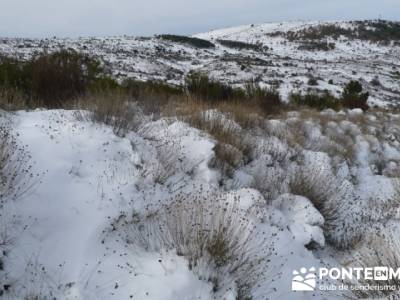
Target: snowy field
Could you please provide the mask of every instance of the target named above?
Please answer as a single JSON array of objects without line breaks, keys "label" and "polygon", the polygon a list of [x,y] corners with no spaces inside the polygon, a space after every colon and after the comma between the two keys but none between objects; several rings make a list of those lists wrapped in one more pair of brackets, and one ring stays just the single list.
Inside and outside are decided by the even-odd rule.
[{"label": "snowy field", "polygon": [[[250,131],[235,124],[228,127],[252,144],[251,162],[241,163],[231,176],[226,176],[220,169],[213,167],[215,140],[206,133],[173,119],[142,122],[137,131],[118,138],[108,126],[78,120],[76,112],[63,110],[36,111],[2,115],[18,144],[18,157],[26,157],[31,175],[24,179],[31,186],[28,192],[15,199],[11,196],[5,198],[1,216],[3,241],[11,241],[3,246],[1,281],[11,285],[1,292],[8,299],[139,299],[241,299],[249,293],[253,299],[311,299],[308,292],[291,292],[292,271],[305,267],[363,263],[356,258],[359,253],[379,250],[370,245],[383,243],[399,257],[398,238],[398,215],[399,199],[397,178],[400,173],[400,124],[398,115],[380,112],[363,113],[358,110],[343,112],[326,111],[319,113],[310,111],[290,112],[275,120],[268,120]],[[222,235],[221,226],[228,232],[226,257],[201,246]],[[315,291],[311,297],[317,299],[344,299],[355,295]],[[198,236],[204,230],[210,234],[205,238]],[[218,113],[210,111],[209,120]]]}]

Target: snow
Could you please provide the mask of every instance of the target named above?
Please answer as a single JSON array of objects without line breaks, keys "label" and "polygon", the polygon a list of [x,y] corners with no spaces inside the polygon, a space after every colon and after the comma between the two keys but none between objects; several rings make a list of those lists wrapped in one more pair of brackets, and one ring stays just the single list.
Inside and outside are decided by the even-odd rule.
[{"label": "snow", "polygon": [[[181,122],[168,123],[162,120],[148,123],[137,133],[131,132],[124,138],[115,136],[110,127],[77,120],[73,111],[39,111],[19,112],[13,116],[13,129],[22,144],[26,144],[34,164],[34,172],[43,174],[41,181],[29,195],[12,204],[13,210],[18,213],[23,231],[19,233],[7,259],[7,278],[15,278],[26,283],[22,286],[16,285],[13,290],[16,300],[31,292],[44,292],[56,288],[57,296],[63,299],[127,299],[131,296],[136,299],[214,299],[211,283],[199,279],[189,268],[186,259],[170,251],[162,250],[154,252],[127,246],[119,236],[112,238],[113,229],[109,234],[110,222],[119,218],[122,212],[141,211],[151,203],[157,207],[175,194],[174,190],[181,180],[189,181],[183,189],[192,194],[196,191],[195,186],[205,189],[216,189],[218,185],[216,170],[211,170],[207,165],[213,154],[213,142],[209,137]],[[318,260],[303,246],[312,241],[324,246],[324,238],[321,232],[323,218],[307,199],[299,196],[282,195],[273,205],[263,212],[256,208],[265,206],[264,197],[257,190],[247,188],[221,194],[221,198],[234,203],[238,198],[242,211],[254,210],[251,218],[260,231],[272,234],[277,253],[270,268],[270,276],[276,277],[273,286],[269,283],[253,291],[256,297],[268,294],[285,299],[294,299],[290,289],[286,289],[293,268],[297,268],[300,260],[318,266]],[[180,164],[174,162],[174,169],[165,183],[155,183],[154,179],[145,177],[138,164],[151,165],[160,157],[156,147],[169,147],[173,144],[177,145],[174,150]],[[226,278],[229,292],[225,294],[224,299],[234,299],[235,289]],[[195,170],[189,175],[185,172],[188,168]],[[282,265],[286,265],[280,272],[274,273]],[[295,299],[303,299],[299,293]],[[289,259],[285,253],[291,253]]]}]

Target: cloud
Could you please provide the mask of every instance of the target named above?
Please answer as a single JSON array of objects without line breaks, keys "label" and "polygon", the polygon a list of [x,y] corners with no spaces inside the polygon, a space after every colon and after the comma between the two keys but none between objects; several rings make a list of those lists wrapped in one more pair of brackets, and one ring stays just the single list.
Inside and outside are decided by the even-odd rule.
[{"label": "cloud", "polygon": [[188,34],[205,31],[212,29],[243,24],[292,20],[331,20],[380,18],[393,19],[400,18],[396,12],[400,11],[400,4],[398,0],[337,0],[333,1],[323,0],[210,0],[197,1],[171,0],[149,0],[145,1],[127,0],[1,0],[0,19],[0,36],[24,36],[28,37],[65,36],[112,35],[149,35],[159,33],[173,33]]}]

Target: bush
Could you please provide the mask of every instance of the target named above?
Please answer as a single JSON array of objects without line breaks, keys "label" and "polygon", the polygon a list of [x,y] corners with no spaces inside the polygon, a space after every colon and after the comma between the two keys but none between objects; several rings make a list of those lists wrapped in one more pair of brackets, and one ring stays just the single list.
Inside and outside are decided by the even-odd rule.
[{"label": "bush", "polygon": [[197,38],[185,36],[177,35],[163,34],[156,37],[161,38],[161,39],[174,42],[179,43],[187,44],[197,48],[214,48],[215,46],[214,44],[209,41]]},{"label": "bush", "polygon": [[276,112],[278,108],[282,105],[279,93],[275,88],[263,88],[253,80],[246,82],[244,89],[240,88],[234,88],[216,80],[211,79],[207,76],[200,73],[191,73],[186,77],[185,86],[189,95],[198,100],[202,100],[212,102],[217,102],[230,101],[233,103],[235,99],[244,105],[249,105],[256,106],[261,109],[263,113],[271,113]]},{"label": "bush", "polygon": [[305,42],[302,42],[298,48],[299,50],[312,51],[327,51],[334,50],[336,46],[335,47],[335,43],[331,43],[314,41],[309,41]]},{"label": "bush", "polygon": [[7,124],[0,124],[0,210],[6,201],[19,199],[24,196],[34,187],[36,178],[32,172],[32,165],[29,164],[29,156],[24,147],[20,146],[11,131],[11,125]]},{"label": "bush", "polygon": [[253,80],[246,83],[245,85],[246,97],[248,101],[252,101],[256,103],[261,108],[264,113],[275,113],[282,105],[281,99],[278,91],[274,88],[263,88]]},{"label": "bush", "polygon": [[242,49],[257,51],[262,51],[263,49],[262,45],[256,44],[244,43],[246,42],[228,40],[218,39],[217,41],[223,46],[230,48],[238,49],[239,50],[244,50]]},{"label": "bush", "polygon": [[[356,267],[365,269],[376,266],[389,267],[397,271],[400,267],[400,245],[397,237],[398,235],[398,230],[390,228],[381,228],[378,234],[371,234],[367,237],[366,241],[355,253],[350,262],[350,267],[356,268]],[[395,276],[383,281],[378,280],[361,278],[358,280],[358,284],[365,286],[377,286],[381,289],[354,289],[352,292],[356,299],[396,299],[398,295],[398,290],[400,287],[400,280]],[[394,286],[396,290],[385,289],[384,286]],[[344,282],[345,284],[349,284],[349,282]]]},{"label": "bush", "polygon": [[310,93],[303,95],[300,93],[291,93],[290,98],[291,103],[298,105],[311,107],[320,110],[326,109],[331,108],[329,109],[339,110],[343,108],[353,109],[356,108],[360,108],[366,111],[369,107],[367,103],[367,100],[369,96],[368,92],[363,93],[363,89],[361,84],[357,81],[350,81],[345,87],[341,98],[336,98],[326,90],[323,94],[314,93]]},{"label": "bush", "polygon": [[181,86],[177,86],[171,85],[158,81],[140,81],[129,79],[122,83],[121,87],[124,92],[134,101],[138,102],[144,113],[153,115],[154,116],[160,116],[161,112],[165,106],[169,104],[171,99],[177,99],[183,102],[184,90]]},{"label": "bush", "polygon": [[379,76],[378,78],[377,76],[373,78],[370,82],[370,84],[377,87],[381,86],[381,81],[380,83]]},{"label": "bush", "polygon": [[106,124],[111,127],[116,135],[123,136],[129,131],[136,129],[140,122],[140,110],[137,106],[125,93],[114,91],[110,93],[104,92],[87,95],[77,100],[76,105],[79,110],[76,114],[77,118],[81,120],[92,121],[90,122]]},{"label": "bush", "polygon": [[187,91],[190,95],[196,99],[207,101],[221,101],[237,99],[244,99],[246,95],[243,90],[239,89],[235,89],[232,87],[216,80],[211,79],[206,75],[199,73],[192,72],[186,77],[185,82],[185,87]]},{"label": "bush", "polygon": [[2,57],[0,60],[0,79],[1,101],[1,105],[3,109],[10,108],[14,106],[15,100],[19,99],[19,94],[22,94],[23,98],[24,105],[25,107],[27,97],[31,88],[32,82],[31,67],[29,63],[19,61],[11,58]]},{"label": "bush", "polygon": [[39,106],[43,106],[49,108],[55,108],[62,107],[67,101],[81,96],[87,92],[93,84],[96,89],[103,85],[107,82],[114,85],[116,84],[110,80],[106,80],[100,76],[102,71],[99,62],[87,56],[83,55],[71,50],[64,50],[50,54],[45,53],[38,55],[27,61],[21,61],[5,58],[2,59],[0,65],[0,87],[11,92],[2,97],[8,97],[2,102],[10,102],[14,99],[10,96],[16,92],[24,96],[25,102],[25,106],[32,108]]},{"label": "bush", "polygon": [[[352,22],[353,28],[344,28],[335,24],[323,24],[303,29],[298,31],[278,32],[271,34],[274,35],[284,35],[291,41],[297,40],[306,41],[306,43],[315,42],[322,43],[321,41],[329,37],[336,39],[342,36],[352,39],[358,39],[378,43],[388,44],[391,41],[400,41],[400,23],[396,22],[380,20],[375,20],[373,21],[358,21]],[[327,48],[331,48],[328,44]]]},{"label": "bush", "polygon": [[[212,283],[215,296],[222,299],[228,288],[234,287],[239,299],[250,299],[253,289],[264,280],[269,266],[268,261],[272,247],[265,232],[261,232],[255,229],[250,213],[240,207],[240,199],[237,195],[231,200],[220,194],[208,194],[200,196],[194,196],[182,194],[176,197],[155,211],[149,211],[146,215],[133,214],[133,219],[125,216],[120,217],[112,227],[117,228],[122,225],[127,235],[124,239],[127,243],[150,252],[166,251],[173,251],[187,260],[188,268],[202,280]],[[228,282],[226,282],[227,274],[229,274]]]},{"label": "bush", "polygon": [[363,110],[367,110],[369,107],[367,103],[367,101],[369,97],[369,93],[367,92],[363,92],[363,88],[360,82],[356,81],[350,81],[344,88],[342,95],[342,105],[347,108],[353,109],[356,108],[360,108]]},{"label": "bush", "polygon": [[42,55],[34,59],[31,65],[32,82],[31,91],[33,97],[40,99],[45,107],[52,108],[56,108],[62,106],[64,101],[78,97],[86,93],[89,87],[100,73],[100,64],[96,61],[86,56],[77,53],[73,51],[63,51],[65,50],[47,55]]},{"label": "bush", "polygon": [[168,84],[158,81],[140,81],[132,79],[129,79],[124,81],[121,85],[122,89],[126,90],[129,95],[136,100],[140,100],[144,96],[152,95],[156,95],[166,99],[166,100],[174,96],[180,96],[184,95],[184,91],[182,87]]},{"label": "bush", "polygon": [[308,81],[308,85],[313,86],[318,86],[318,82],[316,78],[312,77],[310,77]]},{"label": "bush", "polygon": [[340,100],[336,98],[328,92],[326,92],[323,94],[311,93],[303,95],[300,93],[292,93],[290,97],[290,101],[294,104],[302,106],[306,106],[314,108],[320,110],[329,109],[340,110],[341,106]]}]

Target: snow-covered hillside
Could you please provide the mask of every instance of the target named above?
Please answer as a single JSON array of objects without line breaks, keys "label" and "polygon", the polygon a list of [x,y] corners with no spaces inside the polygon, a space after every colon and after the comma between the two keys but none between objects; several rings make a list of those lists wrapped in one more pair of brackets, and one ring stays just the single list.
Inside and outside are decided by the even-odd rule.
[{"label": "snow-covered hillside", "polygon": [[[185,74],[192,70],[199,70],[207,72],[212,76],[237,86],[249,79],[255,79],[266,85],[278,86],[285,99],[291,91],[328,90],[335,94],[339,94],[344,84],[350,80],[360,80],[367,88],[371,95],[370,104],[383,105],[392,104],[397,106],[400,99],[400,61],[400,46],[398,41],[379,43],[344,35],[337,35],[327,30],[353,29],[359,26],[354,22],[287,22],[255,25],[248,25],[198,34],[194,36],[212,41],[216,46],[208,49],[197,48],[186,44],[169,41],[158,37],[127,37],[62,39],[58,38],[42,39],[0,39],[0,54],[26,58],[44,49],[52,51],[62,48],[71,48],[100,57],[110,68],[115,76],[121,79],[128,78],[135,78],[143,80],[153,79],[166,81],[176,84],[182,83]],[[307,36],[294,38],[288,32],[300,32],[320,28],[324,29],[322,38],[309,40]],[[259,50],[245,48],[237,49],[221,44],[217,39],[240,41],[260,46]],[[307,83],[311,77],[317,79],[317,86],[311,86]],[[368,22],[360,23],[365,25],[369,33],[376,31],[375,27],[369,28]]]},{"label": "snow-covered hillside", "polygon": [[[291,292],[292,272],[302,267],[358,265],[357,254],[376,250],[371,243],[387,243],[385,247],[400,257],[400,248],[396,248],[398,236],[399,195],[397,177],[400,172],[400,125],[398,115],[380,112],[363,113],[359,110],[336,113],[330,110],[319,113],[310,111],[290,112],[277,119],[269,120],[249,131],[230,120],[223,120],[216,111],[209,111],[207,119],[213,122],[222,122],[246,143],[252,144],[249,163],[240,163],[229,177],[213,162],[216,158],[216,140],[208,134],[173,118],[142,122],[137,131],[131,131],[124,137],[117,137],[109,126],[80,120],[78,112],[59,110],[37,112],[2,113],[3,127],[8,126],[18,145],[18,157],[28,157],[30,190],[20,197],[6,197],[2,202],[2,251],[0,277],[2,284],[1,295],[9,299],[170,299],[266,299],[311,299],[308,292]],[[340,299],[356,295],[343,292],[316,291],[311,294],[314,299]],[[214,241],[220,241],[229,248],[216,247]]]},{"label": "snow-covered hillside", "polygon": [[[145,94],[139,100],[111,92],[103,95],[91,94],[60,109],[29,109],[18,111],[0,111],[0,299],[31,300],[124,300],[217,300],[400,299],[400,279],[388,282],[395,290],[333,290],[329,287],[347,284],[356,287],[373,285],[381,287],[387,282],[352,278],[351,282],[327,277],[316,280],[314,291],[292,291],[292,279],[301,278],[311,268],[349,268],[385,266],[400,270],[400,117],[397,109],[370,108],[366,110],[345,108],[318,110],[300,106],[282,105],[275,111],[239,101],[216,101],[212,104],[182,95],[159,101],[159,94]],[[159,37],[140,38],[128,37],[61,39],[0,39],[0,54],[27,59],[38,51],[71,48],[99,57],[118,79],[133,78],[144,80],[157,79],[180,85],[190,70],[200,70],[233,85],[240,85],[252,77],[265,86],[276,86],[285,98],[292,91],[325,90],[340,93],[345,83],[352,79],[360,80],[370,93],[370,104],[381,106],[397,106],[400,102],[400,45],[398,40],[374,39],[379,28],[364,22],[291,22],[270,24],[248,25],[195,35],[214,45],[203,48]]]}]

